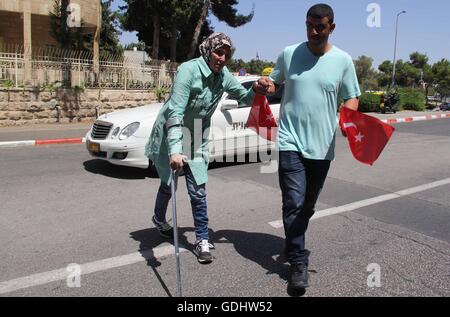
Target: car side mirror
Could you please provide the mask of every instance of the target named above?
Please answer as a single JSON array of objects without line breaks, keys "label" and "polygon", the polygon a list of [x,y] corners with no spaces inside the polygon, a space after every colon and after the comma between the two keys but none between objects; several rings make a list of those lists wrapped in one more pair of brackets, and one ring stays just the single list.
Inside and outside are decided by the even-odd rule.
[{"label": "car side mirror", "polygon": [[238,107],[238,102],[236,100],[228,99],[226,100],[224,100],[221,105],[221,110],[226,110],[237,109]]}]

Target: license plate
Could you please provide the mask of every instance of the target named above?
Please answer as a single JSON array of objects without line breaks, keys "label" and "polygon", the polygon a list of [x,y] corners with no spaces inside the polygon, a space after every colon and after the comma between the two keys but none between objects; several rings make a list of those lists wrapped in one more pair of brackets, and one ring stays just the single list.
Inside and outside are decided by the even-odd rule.
[{"label": "license plate", "polygon": [[94,153],[99,153],[100,149],[100,145],[98,143],[90,142],[88,144],[88,150]]}]

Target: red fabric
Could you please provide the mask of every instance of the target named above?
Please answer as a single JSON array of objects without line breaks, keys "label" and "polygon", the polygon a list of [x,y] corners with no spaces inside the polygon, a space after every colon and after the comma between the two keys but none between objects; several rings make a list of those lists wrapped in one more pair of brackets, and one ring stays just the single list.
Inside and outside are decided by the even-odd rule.
[{"label": "red fabric", "polygon": [[276,130],[277,124],[270,107],[268,102],[266,96],[256,94],[251,107],[248,119],[246,124],[248,128],[255,130],[260,136],[268,140],[272,141],[276,139]]},{"label": "red fabric", "polygon": [[376,161],[392,135],[395,129],[391,126],[374,117],[369,116],[354,110],[349,109],[345,107],[341,107],[340,114],[340,125],[342,130],[346,133],[350,148],[353,155],[357,160],[363,163],[372,165]]}]

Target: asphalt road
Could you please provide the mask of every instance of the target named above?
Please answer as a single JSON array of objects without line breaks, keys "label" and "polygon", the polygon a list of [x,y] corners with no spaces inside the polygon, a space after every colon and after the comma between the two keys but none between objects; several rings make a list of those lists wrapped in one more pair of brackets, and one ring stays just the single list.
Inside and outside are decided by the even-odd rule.
[{"label": "asphalt road", "polygon": [[[115,166],[89,156],[82,145],[52,145],[48,146],[1,149],[0,154],[0,242],[0,296],[173,296],[176,291],[175,259],[170,243],[161,239],[150,222],[155,195],[159,182],[142,170]],[[351,158],[345,138],[338,136],[336,156],[317,206],[317,218],[311,221],[306,242],[312,253],[310,261],[310,287],[303,296],[450,296],[450,119],[395,124],[396,131],[387,147],[374,166],[363,165]],[[208,197],[211,237],[216,246],[214,263],[207,265],[199,265],[191,251],[194,240],[193,223],[185,186],[180,186],[178,194],[178,221],[180,229],[180,243],[185,249],[180,253],[183,291],[184,296],[214,296],[287,297],[286,286],[288,267],[279,256],[283,246],[283,229],[279,227],[281,199],[276,173],[261,174],[264,163],[242,164],[214,164],[209,172]],[[79,267],[82,273],[79,279],[76,274]],[[74,263],[82,266],[67,266]]]}]

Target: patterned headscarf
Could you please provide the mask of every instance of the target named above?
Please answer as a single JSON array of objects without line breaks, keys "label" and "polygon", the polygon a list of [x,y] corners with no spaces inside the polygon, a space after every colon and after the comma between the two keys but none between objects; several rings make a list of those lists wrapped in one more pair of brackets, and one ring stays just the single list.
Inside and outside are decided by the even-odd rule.
[{"label": "patterned headscarf", "polygon": [[200,52],[204,59],[209,63],[211,56],[212,52],[213,52],[218,49],[225,45],[230,47],[232,55],[235,49],[230,38],[226,35],[223,33],[217,32],[212,34],[201,43],[199,47]]}]

